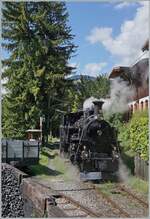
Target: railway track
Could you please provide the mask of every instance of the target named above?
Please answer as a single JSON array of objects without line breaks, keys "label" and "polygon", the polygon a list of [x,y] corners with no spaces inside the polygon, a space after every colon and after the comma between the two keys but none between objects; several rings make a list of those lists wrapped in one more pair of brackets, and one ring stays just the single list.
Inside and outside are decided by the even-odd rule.
[{"label": "railway track", "polygon": [[[78,201],[72,198],[67,195],[63,194],[63,192],[68,191],[74,191],[78,192],[82,190],[83,191],[89,190],[87,189],[89,188],[85,188],[80,190],[73,189],[75,190],[64,189],[66,190],[54,190],[54,192],[53,197],[54,197],[57,204],[57,207],[64,211],[64,215],[62,216],[69,217],[102,217],[103,215],[104,214],[96,213],[92,210],[83,205]],[[38,182],[34,180],[36,183],[48,189],[52,189],[51,187]],[[56,214],[52,216],[60,217],[59,211],[54,213]],[[94,187],[89,189],[94,189]]]},{"label": "railway track", "polygon": [[[72,182],[69,186],[66,181],[62,187],[57,181],[58,186],[54,188],[51,184],[44,182],[40,183],[37,179],[31,178],[34,182],[40,185],[47,190],[47,194],[51,190],[54,198],[56,202],[56,206],[51,209],[53,217],[100,217],[124,217],[128,218],[133,217],[134,213],[133,215],[126,207],[124,207],[118,202],[112,198],[113,194],[111,196],[104,192],[98,187],[92,183],[84,183],[86,184],[81,183],[79,186],[76,181],[72,186]],[[138,202],[139,206],[142,206],[145,211],[148,211],[148,203],[143,200],[129,190],[123,185],[117,183],[114,187],[116,191],[117,191],[119,195],[124,195],[128,198],[128,202]],[[28,176],[21,171],[16,169],[19,180],[20,182],[23,174],[26,178]],[[93,195],[94,197],[98,196],[93,201],[91,197]],[[86,203],[86,199],[89,199],[87,206]],[[90,198],[91,198],[92,202],[92,206],[90,203]],[[77,197],[81,195],[81,198]],[[84,203],[83,200],[81,200],[84,199]]]},{"label": "railway track", "polygon": [[[93,190],[93,192],[96,191],[96,193],[104,199],[105,199],[107,203],[111,205],[111,210],[116,217],[127,217],[129,218],[135,216],[134,213],[134,212],[127,210],[129,209],[125,207],[120,204],[120,202],[117,202],[113,200],[110,196],[103,192],[98,188],[94,185],[90,183],[88,183],[89,187],[88,188],[74,189],[62,189],[56,190],[62,193],[66,192],[70,192],[74,193],[77,192],[78,194],[85,191]],[[120,191],[119,195],[120,194],[123,195],[122,198],[123,198],[124,194],[125,192],[129,202],[126,203],[126,205],[130,204],[130,202],[135,204],[133,208],[137,209],[137,205],[134,203],[138,201],[138,205],[141,210],[143,206],[143,211],[145,211],[145,216],[147,211],[148,213],[148,203],[141,199],[126,188],[122,185],[118,184],[116,184],[116,189]],[[98,212],[98,214],[96,210],[93,210],[95,214],[98,217],[104,217],[108,216],[107,213],[102,212]],[[123,191],[123,194],[121,192]],[[91,208],[94,209],[94,208],[95,207]],[[79,200],[78,203],[79,205]],[[73,198],[72,200],[74,200]]]},{"label": "railway track", "polygon": [[149,206],[148,203],[143,200],[134,194],[126,188],[124,188],[126,187],[122,185],[118,185],[118,188],[122,191],[126,193],[130,198],[131,196],[131,199],[135,199],[136,200],[142,205],[146,208],[150,207]]},{"label": "railway track", "polygon": [[[57,204],[57,208],[55,207],[52,209],[54,218],[55,217],[61,217],[61,216],[63,212],[63,217],[113,217],[125,217],[129,218],[133,216],[132,211],[128,211],[127,207],[122,206],[121,203],[113,199],[113,193],[111,196],[104,192],[98,187],[94,184],[89,182],[78,186],[78,182],[74,182],[74,186],[68,186],[67,182],[63,182],[65,186],[61,186],[61,183],[57,188],[53,188],[53,186],[45,184],[41,183],[38,180],[34,179],[32,180],[43,187],[48,190],[52,190],[53,192],[53,197],[54,197]],[[143,200],[129,190],[123,185],[119,184],[115,184],[114,187],[116,194],[122,195],[127,197],[129,203],[134,202],[138,202],[139,207],[143,208],[146,211],[148,211],[148,203]],[[99,197],[94,201],[92,206],[90,206],[90,204],[85,205],[86,201],[82,202],[82,198],[78,198],[78,195],[81,195],[81,193],[85,201],[88,197],[89,199],[90,194]],[[27,175],[23,172],[15,168],[18,179],[20,184],[22,177],[27,177]],[[103,208],[100,202],[104,203]],[[98,209],[97,204],[97,202],[99,207]],[[88,193],[89,195],[86,194]]]},{"label": "railway track", "polygon": [[[107,195],[98,188],[92,184],[89,184],[87,185],[91,187],[86,188],[76,189],[57,189],[53,190],[56,191],[57,195],[54,195],[55,201],[56,199],[57,207],[58,207],[63,211],[67,218],[68,217],[108,217],[107,213],[104,213],[104,211],[99,211],[99,212],[93,208],[90,208],[80,203],[82,202],[78,201],[72,197],[74,193],[78,193],[78,194],[85,191],[85,192],[91,190],[91,192],[95,192],[100,196],[106,201],[106,205],[109,204],[111,211],[112,215],[116,217],[124,217],[128,218],[132,217],[131,215],[118,204]],[[53,189],[51,187],[41,184],[43,186],[49,189]],[[72,196],[71,196],[68,194],[66,195],[65,193],[69,193],[67,192],[73,193]],[[123,189],[122,186],[119,185],[118,189]],[[58,217],[57,213],[57,211],[55,216]],[[139,202],[141,201],[140,199]]]},{"label": "railway track", "polygon": [[120,216],[124,217],[128,217],[129,219],[130,215],[131,214],[129,214],[125,211],[117,204],[116,203],[116,202],[112,200],[109,196],[104,193],[99,189],[95,188],[98,194],[100,194],[103,198],[107,200],[107,202],[109,202],[113,207],[114,208],[118,210],[119,210],[120,214]]},{"label": "railway track", "polygon": [[[125,194],[129,201],[128,203],[133,203],[138,202],[140,208],[142,208],[146,211],[148,212],[148,207],[149,207],[148,203],[141,199],[126,188],[124,187],[126,186],[116,184],[115,189],[116,189],[116,193],[115,191],[116,194],[118,190],[118,193],[124,196]],[[120,211],[121,216],[129,217],[133,217],[132,213],[128,210],[129,211],[125,210],[124,209],[121,205],[122,204],[119,204],[115,201],[107,194],[102,191],[101,190],[101,189],[96,187],[95,189],[97,190],[98,194],[102,195],[108,202],[112,204],[112,206]],[[119,200],[121,200],[120,198]]]},{"label": "railway track", "polygon": [[57,206],[63,210],[67,217],[101,217],[104,215],[96,213],[92,210],[88,208],[83,205],[78,201],[75,200],[70,197],[63,194],[61,194],[57,196],[54,195],[55,199],[56,197]]}]

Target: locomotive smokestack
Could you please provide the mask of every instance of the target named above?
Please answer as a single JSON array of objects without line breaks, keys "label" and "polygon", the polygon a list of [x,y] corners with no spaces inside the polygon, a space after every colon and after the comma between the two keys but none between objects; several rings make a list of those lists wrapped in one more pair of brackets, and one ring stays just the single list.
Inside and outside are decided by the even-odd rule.
[{"label": "locomotive smokestack", "polygon": [[104,101],[100,100],[95,100],[97,101],[93,101],[94,107],[94,113],[95,115],[99,115],[100,113],[101,117],[103,115],[102,110],[102,106],[104,103]]}]

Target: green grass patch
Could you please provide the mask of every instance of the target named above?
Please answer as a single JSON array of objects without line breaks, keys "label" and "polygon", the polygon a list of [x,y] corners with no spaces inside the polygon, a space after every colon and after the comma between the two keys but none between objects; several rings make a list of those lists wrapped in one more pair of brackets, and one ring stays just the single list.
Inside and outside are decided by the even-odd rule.
[{"label": "green grass patch", "polygon": [[101,191],[106,194],[109,195],[111,195],[111,191],[115,188],[115,183],[111,182],[106,182],[103,184],[99,184],[98,187],[100,190]]},{"label": "green grass patch", "polygon": [[148,190],[149,186],[148,182],[143,180],[136,177],[130,177],[128,181],[127,182],[128,185],[132,188],[136,190],[136,191],[141,193],[145,195],[148,195]]},{"label": "green grass patch", "polygon": [[[128,186],[132,189],[138,193],[140,193],[140,194],[145,196],[146,197],[148,196],[148,192],[149,186],[148,182],[138,178],[134,176],[130,176],[129,178],[124,184]],[[111,195],[114,190],[115,192],[116,182],[104,182],[106,183],[97,185],[97,189],[98,188],[104,193],[108,195]],[[116,193],[115,195],[117,195]]]},{"label": "green grass patch", "polygon": [[58,156],[57,156],[52,160],[50,162],[55,168],[57,170],[63,173],[64,174],[66,170],[66,168],[63,160]]},{"label": "green grass patch", "polygon": [[49,179],[47,178],[54,179],[58,179],[69,180],[70,178],[70,167],[65,163],[65,159],[62,159],[59,155],[59,150],[57,149],[52,149],[44,147],[43,146],[41,153],[40,152],[40,157],[39,164],[37,165],[31,166],[31,168],[30,168],[33,175],[37,176],[42,179]]},{"label": "green grass patch", "polygon": [[47,175],[48,173],[48,169],[46,167],[48,164],[48,157],[42,153],[44,152],[42,150],[40,153],[39,160],[39,164],[31,166],[30,169],[32,174],[35,175]]},{"label": "green grass patch", "polygon": [[40,157],[39,164],[47,166],[45,165],[48,165],[48,157],[47,156],[42,153],[44,152],[41,152]]}]

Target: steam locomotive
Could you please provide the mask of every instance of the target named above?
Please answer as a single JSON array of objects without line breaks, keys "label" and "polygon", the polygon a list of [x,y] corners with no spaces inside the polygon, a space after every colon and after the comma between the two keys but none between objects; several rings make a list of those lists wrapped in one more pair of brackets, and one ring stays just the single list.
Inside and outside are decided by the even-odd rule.
[{"label": "steam locomotive", "polygon": [[87,110],[81,110],[74,113],[67,113],[63,115],[62,123],[60,127],[60,154],[66,155],[74,165],[77,165],[80,171],[80,178],[84,180],[94,180],[107,179],[109,175],[117,172],[119,164],[119,146],[117,140],[117,133],[114,127],[111,127],[109,123],[103,119],[102,109],[103,101],[97,100],[99,101],[93,101],[94,108]]}]

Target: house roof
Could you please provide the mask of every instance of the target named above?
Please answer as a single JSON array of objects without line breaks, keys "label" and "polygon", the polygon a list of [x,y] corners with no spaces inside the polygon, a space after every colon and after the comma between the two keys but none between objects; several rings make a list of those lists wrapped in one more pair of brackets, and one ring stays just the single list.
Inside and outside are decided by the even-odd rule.
[{"label": "house roof", "polygon": [[149,50],[149,40],[147,39],[142,48],[143,53],[145,50]]},{"label": "house roof", "polygon": [[110,72],[109,78],[112,79],[118,77],[120,77],[125,80],[136,85],[137,86],[141,86],[142,83],[148,81],[148,76],[149,62],[148,58],[146,58],[139,60],[137,63],[130,67],[119,66],[112,69],[111,74]]},{"label": "house roof", "polygon": [[119,67],[114,67],[111,72],[109,76],[109,79],[116,78],[116,77],[120,77],[124,79],[125,80],[130,81],[131,71],[130,67],[122,66],[117,66]]}]

